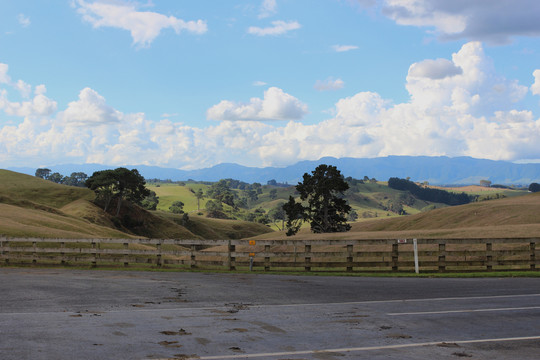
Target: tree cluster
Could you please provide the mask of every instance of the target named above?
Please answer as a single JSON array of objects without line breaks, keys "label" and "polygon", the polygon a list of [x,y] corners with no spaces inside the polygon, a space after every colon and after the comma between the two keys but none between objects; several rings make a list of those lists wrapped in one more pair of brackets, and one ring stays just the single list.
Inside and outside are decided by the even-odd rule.
[{"label": "tree cluster", "polygon": [[102,205],[105,211],[107,211],[112,201],[116,199],[117,205],[116,216],[119,215],[123,201],[129,201],[140,205],[143,199],[149,196],[150,192],[145,186],[146,182],[136,169],[129,170],[123,167],[113,170],[106,170],[94,172],[92,176],[86,180],[85,185],[96,193],[96,202]]},{"label": "tree cluster", "polygon": [[57,172],[52,173],[50,169],[44,168],[38,168],[35,173],[36,177],[51,181],[55,183],[72,186],[83,187],[85,186],[85,182],[89,176],[83,172],[74,172],[69,176],[64,176]]},{"label": "tree cluster", "polygon": [[408,191],[413,195],[421,200],[433,202],[442,203],[449,205],[460,205],[469,203],[472,199],[471,197],[463,192],[459,194],[449,192],[444,190],[425,187],[422,187],[409,180],[393,177],[388,180],[388,186],[394,189],[404,191]]},{"label": "tree cluster", "polygon": [[531,192],[539,192],[540,190],[540,184],[536,183],[531,183],[529,186],[528,190]]}]

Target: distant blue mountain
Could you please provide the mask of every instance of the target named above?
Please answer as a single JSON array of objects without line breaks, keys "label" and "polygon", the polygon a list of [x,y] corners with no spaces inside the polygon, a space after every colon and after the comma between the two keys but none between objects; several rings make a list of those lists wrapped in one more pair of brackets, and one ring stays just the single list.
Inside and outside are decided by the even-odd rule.
[{"label": "distant blue mountain", "polygon": [[[517,164],[505,161],[497,161],[464,157],[391,156],[376,158],[340,158],[326,157],[316,161],[302,161],[290,166],[280,168],[274,167],[257,168],[225,163],[208,168],[193,170],[183,170],[142,165],[132,165],[124,166],[130,169],[135,168],[147,179],[168,179],[175,181],[192,179],[202,181],[216,181],[226,178],[232,178],[250,183],[257,182],[264,184],[269,180],[273,179],[281,183],[295,184],[302,179],[304,173],[312,171],[320,164],[334,165],[341,171],[344,176],[362,179],[366,176],[386,181],[391,177],[408,178],[420,182],[427,181],[431,184],[453,185],[479,184],[480,180],[488,180],[495,184],[520,184],[527,185],[533,182],[540,182],[540,164],[536,163],[528,164]],[[93,164],[86,164],[80,165],[68,164],[47,167],[53,172],[58,172],[64,175],[69,175],[73,172],[84,172],[90,176],[94,171],[116,168],[112,166]],[[14,171],[34,175],[36,169],[28,168],[8,168]]]}]

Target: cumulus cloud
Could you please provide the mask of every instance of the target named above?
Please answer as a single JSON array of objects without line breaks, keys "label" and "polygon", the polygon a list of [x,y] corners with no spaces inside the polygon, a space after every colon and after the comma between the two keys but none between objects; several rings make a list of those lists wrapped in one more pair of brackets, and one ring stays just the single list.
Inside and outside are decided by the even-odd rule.
[{"label": "cumulus cloud", "polygon": [[314,86],[315,89],[319,91],[325,91],[338,90],[344,87],[344,82],[340,79],[329,78],[323,81],[319,80],[317,80]]},{"label": "cumulus cloud", "polygon": [[[531,92],[535,95],[540,95],[540,69],[538,69],[534,71],[533,74],[535,80],[533,84],[530,89],[531,89]],[[0,77],[1,79],[1,75]]]},{"label": "cumulus cloud", "polygon": [[50,115],[56,111],[57,105],[56,101],[50,99],[42,93],[36,94],[34,98],[28,101],[14,102],[9,101],[7,91],[4,89],[0,91],[0,107],[6,114],[21,117],[33,117],[46,116]]},{"label": "cumulus cloud", "polygon": [[105,27],[114,27],[130,31],[134,44],[145,47],[150,45],[155,38],[160,34],[163,29],[171,28],[178,34],[184,30],[196,34],[204,34],[207,30],[206,22],[202,20],[190,21],[185,21],[172,16],[166,16],[160,13],[145,11],[138,11],[137,7],[137,3],[118,1],[113,2],[109,1],[100,0],[92,2],[87,2],[83,0],[77,0],[76,4],[78,13],[82,15],[83,19],[91,24],[96,28]]},{"label": "cumulus cloud", "polygon": [[264,28],[258,27],[253,26],[248,28],[248,33],[259,36],[266,36],[270,35],[273,36],[282,35],[290,31],[295,30],[300,28],[302,26],[296,21],[291,21],[287,22],[279,20],[270,22],[273,26]]},{"label": "cumulus cloud", "polygon": [[9,84],[11,81],[11,79],[8,74],[9,67],[7,64],[1,63],[0,64],[0,83],[3,84]]},{"label": "cumulus cloud", "polygon": [[444,78],[462,74],[463,72],[461,68],[455,65],[452,61],[445,59],[440,59],[432,60],[428,59],[412,65],[409,70],[409,76],[414,77],[424,77],[432,79],[444,79]]},{"label": "cumulus cloud", "polygon": [[259,18],[265,18],[274,15],[277,11],[277,5],[276,0],[263,0],[261,5],[260,8]]},{"label": "cumulus cloud", "polygon": [[405,25],[434,28],[437,33],[444,39],[453,39],[464,38],[485,41],[496,44],[502,44],[510,42],[513,36],[540,36],[540,23],[537,16],[540,12],[540,3],[536,0],[521,0],[519,4],[512,0],[498,0],[480,1],[458,0],[449,1],[445,0],[384,0],[382,12],[398,24]]},{"label": "cumulus cloud", "polygon": [[[165,119],[151,120],[141,113],[123,113],[108,104],[97,91],[87,88],[61,112],[40,116],[28,116],[18,123],[0,126],[0,161],[6,166],[39,166],[45,156],[49,162],[93,162],[114,165],[147,164],[188,169],[206,167],[225,162],[237,162],[251,166],[282,166],[306,159],[318,159],[325,156],[346,157],[372,157],[393,155],[468,156],[498,160],[538,159],[540,151],[540,119],[531,111],[520,109],[519,102],[530,89],[498,74],[490,59],[484,54],[481,44],[472,41],[443,61],[436,59],[412,64],[406,79],[409,100],[397,104],[375,92],[364,91],[339,99],[330,118],[315,124],[296,121],[307,113],[307,106],[291,95],[278,88],[269,88],[262,98],[254,98],[243,104],[225,100],[207,110],[208,119],[222,120],[201,128]],[[34,89],[35,97],[45,94],[45,86],[39,86]],[[279,124],[260,121],[234,121],[239,120],[277,120],[290,120]],[[0,66],[0,80],[8,77],[7,71]],[[5,91],[0,99],[5,99]]]},{"label": "cumulus cloud", "polygon": [[460,108],[469,112],[474,115],[493,113],[496,110],[510,110],[515,103],[523,99],[528,90],[525,86],[520,85],[514,80],[509,80],[496,73],[492,61],[485,55],[481,42],[471,42],[464,45],[459,52],[453,54],[451,61],[443,59],[427,60],[410,65],[406,87],[410,94],[413,101],[417,106],[426,108],[451,107],[455,109]]},{"label": "cumulus cloud", "polygon": [[69,103],[67,109],[59,115],[66,125],[83,126],[92,126],[108,124],[119,122],[124,115],[107,104],[105,98],[90,88],[84,88],[79,94],[79,99]]},{"label": "cumulus cloud", "polygon": [[345,52],[358,49],[360,47],[353,45],[333,45],[332,48],[335,52]]},{"label": "cumulus cloud", "polygon": [[264,99],[252,98],[249,103],[237,103],[225,100],[207,110],[207,118],[214,120],[229,120],[236,121],[240,120],[247,121],[276,120],[300,120],[308,111],[307,106],[291,95],[276,87],[271,87],[264,92]]},{"label": "cumulus cloud", "polygon": [[267,83],[263,81],[254,81],[253,84],[253,86],[263,86],[267,85]]},{"label": "cumulus cloud", "polygon": [[32,86],[24,82],[23,80],[13,81],[12,80],[8,73],[9,68],[8,64],[0,63],[0,83],[18,91],[23,98],[28,99],[27,101],[10,101],[8,97],[8,90],[4,88],[0,88],[0,109],[9,115],[23,117],[33,117],[46,116],[55,112],[57,107],[57,103],[46,96],[46,89],[44,85],[40,85],[36,87],[34,92],[35,96],[30,99],[32,91]]}]

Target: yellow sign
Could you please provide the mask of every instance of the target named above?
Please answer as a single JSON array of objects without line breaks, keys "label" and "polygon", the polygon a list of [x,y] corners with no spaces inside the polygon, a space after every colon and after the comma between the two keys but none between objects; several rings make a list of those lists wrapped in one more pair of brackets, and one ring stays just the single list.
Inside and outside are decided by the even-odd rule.
[{"label": "yellow sign", "polygon": [[250,240],[249,243],[249,245],[255,245],[256,243],[256,241],[254,240]]}]

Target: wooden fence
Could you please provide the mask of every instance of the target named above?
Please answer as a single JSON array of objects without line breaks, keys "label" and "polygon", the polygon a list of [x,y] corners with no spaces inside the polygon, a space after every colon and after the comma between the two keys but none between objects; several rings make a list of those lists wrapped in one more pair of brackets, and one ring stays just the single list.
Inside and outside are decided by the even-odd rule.
[{"label": "wooden fence", "polygon": [[[16,264],[112,266],[163,267],[171,268],[236,270],[252,268],[259,271],[385,271],[389,272],[414,271],[415,267],[412,239],[328,240],[299,241],[295,240],[180,240],[148,239],[68,239],[12,238],[0,237],[0,260],[4,265]],[[483,271],[506,270],[540,270],[539,246],[540,238],[511,238],[507,239],[416,239],[419,271]]]}]

